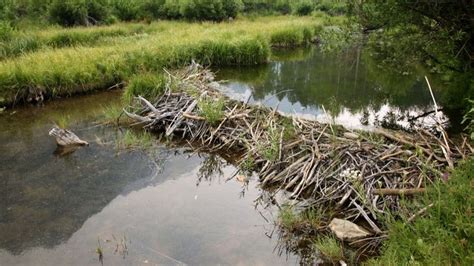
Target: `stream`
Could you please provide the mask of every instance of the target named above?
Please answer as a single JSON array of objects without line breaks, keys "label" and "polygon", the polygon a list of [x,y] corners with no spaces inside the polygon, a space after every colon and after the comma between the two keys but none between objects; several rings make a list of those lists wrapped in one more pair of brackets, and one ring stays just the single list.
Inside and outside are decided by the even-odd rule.
[{"label": "stream", "polygon": [[[162,141],[153,145],[153,156],[144,150],[125,150],[117,147],[117,143],[124,135],[126,131],[98,123],[107,107],[120,104],[120,91],[111,91],[49,102],[42,106],[26,106],[0,112],[0,265],[100,265],[98,249],[102,252],[104,265],[220,264],[243,265],[297,265],[301,259],[299,252],[281,252],[279,238],[274,233],[277,207],[261,207],[255,201],[263,192],[254,178],[246,186],[234,180],[226,181],[237,170],[217,155],[193,153],[188,147]],[[432,109],[431,98],[421,73],[393,73],[376,67],[360,49],[340,55],[325,55],[314,49],[302,49],[291,52],[278,51],[268,65],[248,68],[218,69],[218,79],[226,80],[226,92],[231,98],[248,99],[251,103],[278,107],[280,111],[308,116],[323,121],[331,121],[353,128],[370,129],[386,120],[393,123],[393,115],[416,115]],[[54,121],[68,120],[68,127],[91,144],[70,154],[58,154],[54,140],[47,134]]]}]

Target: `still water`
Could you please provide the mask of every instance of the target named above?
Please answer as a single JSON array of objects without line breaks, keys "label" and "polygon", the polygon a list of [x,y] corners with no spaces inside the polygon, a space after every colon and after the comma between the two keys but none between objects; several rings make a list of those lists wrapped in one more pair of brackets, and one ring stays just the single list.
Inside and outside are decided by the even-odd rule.
[{"label": "still water", "polygon": [[[283,265],[296,263],[296,258],[279,255],[274,249],[278,241],[264,235],[272,230],[271,214],[266,212],[268,223],[254,207],[254,201],[261,192],[254,180],[246,187],[234,180],[224,182],[236,170],[217,157],[209,155],[192,155],[188,149],[157,144],[153,158],[158,166],[151,162],[148,154],[140,151],[119,151],[114,145],[122,133],[113,128],[99,125],[96,122],[104,106],[119,100],[119,91],[52,102],[45,107],[26,107],[4,113],[0,117],[0,265],[100,265],[96,250],[100,246],[104,255],[104,265],[208,264],[259,265]],[[52,122],[64,116],[68,117],[70,128],[82,138],[89,141],[90,145],[65,156],[55,155],[56,143],[47,134]],[[218,160],[220,174],[203,176],[204,167],[209,160]]]},{"label": "still water", "polygon": [[[157,142],[153,147],[153,155],[143,150],[128,151],[117,148],[116,144],[124,135],[124,131],[98,123],[107,106],[119,103],[120,95],[118,91],[49,102],[43,107],[22,107],[0,113],[0,265],[101,265],[97,249],[102,251],[104,265],[151,265],[202,264],[261,265],[295,265],[302,259],[298,245],[289,248],[292,252],[280,254],[281,244],[274,230],[275,208],[256,207],[255,200],[263,193],[254,179],[246,187],[234,180],[226,181],[236,169],[215,155],[193,153],[187,148]],[[218,78],[226,80],[226,91],[230,96],[278,108],[284,112],[310,116],[320,120],[339,123],[352,128],[370,128],[394,117],[403,119],[432,109],[431,98],[420,72],[398,72],[378,68],[363,49],[356,48],[337,55],[323,54],[314,49],[306,49],[289,52],[277,52],[269,65],[249,68],[219,69]],[[91,144],[70,154],[62,154],[56,150],[55,141],[47,134],[54,121],[68,120],[69,128]]]},{"label": "still water", "polygon": [[[289,114],[296,114],[323,122],[340,124],[352,129],[371,129],[375,126],[400,127],[406,128],[410,126],[409,119],[434,109],[432,99],[424,77],[426,71],[418,67],[391,69],[386,66],[382,66],[375,61],[367,48],[362,46],[349,49],[342,52],[332,53],[323,52],[314,47],[290,51],[276,51],[270,64],[254,67],[222,69],[218,71],[218,79],[226,81],[226,91],[229,96],[256,104],[261,104],[272,107]],[[428,116],[412,122],[423,125],[434,123],[433,116]],[[435,95],[440,96],[436,93],[440,88],[434,85]]]}]

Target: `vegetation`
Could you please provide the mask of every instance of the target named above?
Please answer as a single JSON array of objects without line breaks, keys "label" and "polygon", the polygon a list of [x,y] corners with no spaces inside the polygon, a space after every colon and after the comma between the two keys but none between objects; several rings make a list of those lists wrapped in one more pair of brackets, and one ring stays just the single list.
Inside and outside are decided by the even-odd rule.
[{"label": "vegetation", "polygon": [[474,176],[474,160],[470,159],[453,172],[446,184],[441,181],[429,188],[428,196],[419,200],[417,206],[433,204],[426,212],[417,216],[413,222],[401,221],[393,221],[390,226],[389,238],[384,244],[381,257],[370,261],[368,265],[474,265],[474,250],[472,246],[474,242],[474,228],[472,210],[474,202],[472,191]]},{"label": "vegetation", "polygon": [[314,244],[315,249],[317,250],[328,260],[336,263],[344,259],[344,253],[340,242],[333,237],[328,236],[317,239]]},{"label": "vegetation", "polygon": [[205,97],[198,102],[198,106],[200,110],[200,114],[205,118],[208,123],[214,126],[217,126],[224,118],[224,112],[225,102],[223,98],[219,98],[217,101],[211,98],[209,98]]},{"label": "vegetation", "polygon": [[468,104],[466,99],[474,99],[474,88],[471,81],[473,76],[473,65],[472,56],[474,48],[472,40],[473,35],[472,23],[470,19],[472,11],[472,3],[464,1],[442,1],[436,4],[425,1],[418,1],[414,3],[400,0],[392,0],[388,1],[354,1],[350,3],[350,9],[356,21],[362,25],[367,33],[383,28],[383,31],[375,31],[371,38],[372,45],[378,49],[378,54],[387,62],[397,65],[405,65],[411,62],[425,62],[432,72],[437,73],[445,83],[447,88],[443,96],[442,102],[445,108],[456,109],[464,109]]},{"label": "vegetation", "polygon": [[[48,29],[44,31],[35,31],[36,36],[40,36],[35,43],[43,43],[40,51],[28,53],[24,51],[21,57],[7,59],[0,62],[0,97],[4,99],[4,104],[9,104],[26,99],[28,95],[41,93],[47,97],[62,95],[71,95],[76,93],[109,88],[129,81],[133,76],[143,73],[152,73],[161,72],[163,68],[174,68],[188,63],[194,59],[202,64],[218,66],[229,65],[252,65],[266,62],[270,55],[270,46],[276,45],[271,36],[277,32],[294,30],[301,38],[291,42],[294,45],[302,45],[315,35],[314,29],[321,21],[315,18],[269,17],[251,21],[243,19],[230,24],[226,23],[221,24],[174,22],[162,22],[149,25],[132,24],[121,29],[119,25],[90,28],[76,28],[71,30],[55,29]],[[48,45],[52,47],[65,47],[61,49],[46,49]],[[5,36],[10,36],[9,30],[5,30]],[[138,36],[135,32],[147,33]]]},{"label": "vegetation", "polygon": [[234,18],[241,12],[247,13],[270,14],[287,14],[294,13],[300,15],[308,15],[315,10],[322,10],[332,15],[345,13],[345,1],[321,0],[299,0],[295,1],[285,0],[0,0],[0,20],[7,20],[16,24],[25,21],[40,21],[44,24],[58,24],[63,26],[92,25],[101,25],[114,23],[118,20],[123,21],[150,21],[158,19],[181,19],[205,21],[222,21],[230,18]]},{"label": "vegetation", "polygon": [[126,102],[131,102],[134,96],[141,96],[147,99],[154,99],[158,96],[163,93],[165,89],[166,81],[163,75],[150,73],[145,73],[143,74],[139,74],[131,78],[124,92],[123,97]]}]

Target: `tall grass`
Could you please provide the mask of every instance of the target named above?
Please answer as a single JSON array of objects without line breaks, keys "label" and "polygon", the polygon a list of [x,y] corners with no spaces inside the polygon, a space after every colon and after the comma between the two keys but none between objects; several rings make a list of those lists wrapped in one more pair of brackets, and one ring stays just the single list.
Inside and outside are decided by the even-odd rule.
[{"label": "tall grass", "polygon": [[[58,49],[51,49],[25,54],[17,58],[8,59],[0,63],[0,97],[8,104],[24,100],[31,91],[42,91],[48,98],[60,95],[71,95],[75,93],[103,89],[128,80],[133,76],[141,73],[162,71],[164,67],[169,68],[178,67],[188,63],[193,59],[203,64],[220,66],[233,65],[249,65],[265,63],[271,54],[270,46],[273,45],[271,36],[282,29],[295,28],[302,32],[307,28],[314,28],[320,21],[314,18],[278,17],[259,18],[255,21],[241,20],[231,23],[204,23],[162,22],[154,26],[157,31],[141,38],[120,39],[120,37],[114,38],[107,44],[90,47],[81,46]],[[303,34],[302,40],[308,39],[310,34]],[[97,27],[96,30],[100,31],[102,27]]]}]

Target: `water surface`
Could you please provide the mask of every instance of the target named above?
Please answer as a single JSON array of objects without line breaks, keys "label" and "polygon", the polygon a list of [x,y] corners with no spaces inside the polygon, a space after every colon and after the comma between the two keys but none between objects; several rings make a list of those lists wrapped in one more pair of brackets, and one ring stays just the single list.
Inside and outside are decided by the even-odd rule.
[{"label": "water surface", "polygon": [[[275,51],[271,64],[255,67],[222,69],[218,71],[218,79],[227,80],[226,86],[228,95],[243,100],[248,99],[250,103],[266,105],[286,113],[306,116],[320,121],[340,124],[350,128],[371,129],[375,126],[395,126],[389,124],[397,122],[400,126],[409,127],[408,118],[433,110],[432,99],[424,78],[426,72],[420,68],[414,68],[409,70],[393,69],[380,65],[372,58],[368,49],[363,47],[355,47],[339,52],[322,52],[316,46],[292,51]],[[418,124],[433,124],[433,116],[417,120]]]},{"label": "water surface", "polygon": [[[270,221],[266,221],[254,207],[254,201],[261,193],[254,180],[246,188],[236,181],[224,182],[236,170],[215,155],[193,154],[188,149],[155,143],[152,161],[148,152],[118,150],[115,143],[124,133],[96,123],[105,106],[118,102],[120,92],[109,92],[100,94],[50,102],[45,107],[25,107],[0,114],[0,265],[100,265],[96,251],[99,246],[104,253],[104,265],[222,264],[243,265],[284,265],[297,263],[295,257],[280,256],[274,249],[278,241],[264,235],[274,228]],[[68,155],[57,154],[54,140],[46,134],[52,123],[65,118],[69,121],[69,127],[82,138],[90,142],[90,146],[82,148]],[[209,169],[209,165],[218,165],[216,169]]]}]

